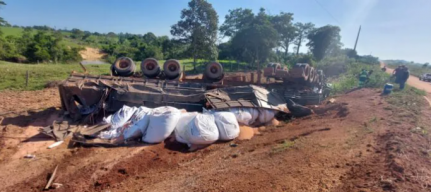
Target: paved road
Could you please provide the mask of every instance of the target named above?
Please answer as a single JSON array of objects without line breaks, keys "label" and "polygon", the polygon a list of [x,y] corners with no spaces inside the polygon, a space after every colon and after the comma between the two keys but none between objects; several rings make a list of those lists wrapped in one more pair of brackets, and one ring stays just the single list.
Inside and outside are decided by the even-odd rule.
[{"label": "paved road", "polygon": [[[414,76],[410,75],[409,79],[407,80],[407,84],[411,86],[415,87],[419,89],[425,90],[427,93],[431,93],[431,83],[422,81],[419,80],[419,78]],[[387,68],[386,72],[392,75],[393,69]],[[381,66],[385,65],[383,64],[385,63],[381,63]]]}]

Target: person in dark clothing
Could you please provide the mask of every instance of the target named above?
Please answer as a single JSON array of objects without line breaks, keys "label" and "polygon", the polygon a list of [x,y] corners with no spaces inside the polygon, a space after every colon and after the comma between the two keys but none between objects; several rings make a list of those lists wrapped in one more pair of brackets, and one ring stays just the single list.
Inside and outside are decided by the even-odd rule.
[{"label": "person in dark clothing", "polygon": [[405,66],[403,65],[396,68],[393,73],[393,76],[395,76],[395,83],[399,84],[400,88],[400,90],[403,90],[405,86],[405,84],[407,80],[408,79],[410,74],[409,69]]}]

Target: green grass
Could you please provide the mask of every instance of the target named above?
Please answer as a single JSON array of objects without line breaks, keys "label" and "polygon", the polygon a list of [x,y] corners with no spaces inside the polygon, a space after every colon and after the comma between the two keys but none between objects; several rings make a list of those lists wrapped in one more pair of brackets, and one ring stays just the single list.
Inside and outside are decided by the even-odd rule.
[{"label": "green grass", "polygon": [[[43,89],[46,83],[50,81],[54,81],[63,80],[67,78],[72,71],[83,72],[82,67],[78,64],[37,64],[39,65],[31,64],[18,64],[0,61],[0,90],[34,90]],[[90,74],[109,74],[110,65],[85,65]],[[25,86],[26,75],[26,71],[29,71],[29,80],[28,87]]]},{"label": "green grass", "polygon": [[[20,37],[23,34],[21,33],[25,30],[23,28],[19,28],[7,27],[0,27],[0,30],[3,32],[4,36],[10,36],[8,35]],[[36,30],[33,30],[33,35],[36,34]]]},{"label": "green grass", "polygon": [[295,145],[295,141],[285,140],[282,144],[278,144],[277,146],[272,149],[271,153],[273,153],[273,154],[282,152],[286,150],[294,147]]},{"label": "green grass", "polygon": [[[426,96],[426,92],[413,87],[408,86],[403,90],[397,90],[395,91],[387,97],[387,102],[397,107],[405,110],[416,115],[420,114],[423,106],[427,106],[428,105],[422,96]],[[399,114],[399,110],[397,110],[398,112]]]}]

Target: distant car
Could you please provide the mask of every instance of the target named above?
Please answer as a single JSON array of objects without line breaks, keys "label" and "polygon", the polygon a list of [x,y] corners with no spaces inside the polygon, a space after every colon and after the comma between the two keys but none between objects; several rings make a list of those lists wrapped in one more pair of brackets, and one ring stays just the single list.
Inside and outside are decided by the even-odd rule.
[{"label": "distant car", "polygon": [[424,74],[418,78],[420,79],[418,80],[430,82],[431,80],[431,74]]}]

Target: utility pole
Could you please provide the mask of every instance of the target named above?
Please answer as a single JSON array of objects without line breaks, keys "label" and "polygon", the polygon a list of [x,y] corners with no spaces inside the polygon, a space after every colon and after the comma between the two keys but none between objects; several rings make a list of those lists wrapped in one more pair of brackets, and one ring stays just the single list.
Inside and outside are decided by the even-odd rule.
[{"label": "utility pole", "polygon": [[361,30],[361,26],[360,25],[359,29],[356,40],[354,47],[354,51],[356,51],[356,49],[358,41],[360,34]]}]

